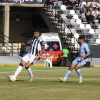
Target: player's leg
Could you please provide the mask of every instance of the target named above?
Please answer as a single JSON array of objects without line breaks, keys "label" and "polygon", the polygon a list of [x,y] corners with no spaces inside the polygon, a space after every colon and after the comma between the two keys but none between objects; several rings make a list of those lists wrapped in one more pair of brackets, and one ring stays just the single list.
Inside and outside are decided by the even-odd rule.
[{"label": "player's leg", "polygon": [[23,57],[22,57],[21,61],[17,69],[14,74],[15,77],[17,77],[22,70],[23,66],[28,62],[29,58],[29,54],[27,54]]},{"label": "player's leg", "polygon": [[63,81],[64,82],[67,80],[70,75],[72,71],[75,67],[75,66],[78,62],[77,57],[72,63],[65,75],[64,78],[60,78],[59,76],[59,80]]},{"label": "player's leg", "polygon": [[82,75],[80,69],[80,68],[86,64],[87,60],[83,60],[75,66],[75,69],[79,77],[79,83],[82,83]]},{"label": "player's leg", "polygon": [[27,63],[23,60],[21,60],[21,62],[16,70],[14,74],[14,77],[17,77],[22,70],[23,66]]},{"label": "player's leg", "polygon": [[31,65],[35,63],[35,60],[34,60],[36,56],[32,55],[31,56],[28,61],[25,65],[25,67],[28,72],[30,76],[30,80],[28,81],[32,82],[34,78],[32,71],[30,67]]},{"label": "player's leg", "polygon": [[82,66],[81,62],[80,64],[79,62],[75,67],[75,69],[78,75],[79,79],[79,83],[82,83],[82,75],[80,69]]},{"label": "player's leg", "polygon": [[25,65],[25,67],[28,72],[30,76],[30,80],[28,81],[32,82],[34,78],[32,71],[30,67],[32,64],[32,63],[28,61]]}]

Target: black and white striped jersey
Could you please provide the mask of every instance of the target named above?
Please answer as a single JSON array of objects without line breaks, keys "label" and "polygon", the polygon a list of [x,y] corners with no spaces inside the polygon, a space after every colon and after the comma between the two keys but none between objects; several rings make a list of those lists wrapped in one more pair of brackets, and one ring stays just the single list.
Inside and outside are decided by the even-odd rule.
[{"label": "black and white striped jersey", "polygon": [[39,55],[39,50],[42,48],[40,47],[45,45],[45,44],[42,38],[38,37],[40,38],[32,38],[30,42],[31,46],[29,53],[30,54],[34,55],[35,56]]}]

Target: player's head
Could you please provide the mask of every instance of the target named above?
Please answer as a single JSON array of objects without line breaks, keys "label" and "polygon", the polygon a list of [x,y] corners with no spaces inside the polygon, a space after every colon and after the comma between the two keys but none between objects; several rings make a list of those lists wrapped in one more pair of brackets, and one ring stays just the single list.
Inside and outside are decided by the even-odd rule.
[{"label": "player's head", "polygon": [[34,33],[34,37],[38,38],[38,36],[39,38],[41,34],[39,30],[35,30]]},{"label": "player's head", "polygon": [[84,36],[80,36],[78,39],[78,43],[80,44],[84,43]]}]

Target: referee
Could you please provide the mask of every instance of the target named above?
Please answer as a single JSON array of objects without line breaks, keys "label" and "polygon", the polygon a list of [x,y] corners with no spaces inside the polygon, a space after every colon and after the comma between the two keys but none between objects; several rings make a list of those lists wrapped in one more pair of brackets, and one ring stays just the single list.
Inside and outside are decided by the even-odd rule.
[{"label": "referee", "polygon": [[[43,40],[42,39],[41,37],[40,39],[40,35],[41,35],[39,30],[35,30],[34,33],[34,35],[31,40],[29,44],[22,43],[22,45],[26,46],[24,45],[30,45],[31,47],[30,51],[23,57],[22,58],[20,63],[17,69],[14,74],[15,79],[22,70],[23,66],[25,66],[25,67],[28,72],[30,76],[30,80],[28,81],[32,82],[34,78],[32,71],[30,67],[33,63],[34,65],[34,61],[35,63],[37,59],[38,61],[40,57],[43,53],[45,49],[45,46],[43,45],[45,45]],[[9,79],[11,82],[11,76],[7,76]],[[40,49],[40,47],[42,52],[40,53],[39,54]]]}]

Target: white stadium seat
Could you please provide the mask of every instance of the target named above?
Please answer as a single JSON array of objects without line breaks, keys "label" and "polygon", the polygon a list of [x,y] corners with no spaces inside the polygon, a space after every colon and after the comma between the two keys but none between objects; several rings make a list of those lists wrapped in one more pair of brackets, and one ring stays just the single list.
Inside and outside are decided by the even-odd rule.
[{"label": "white stadium seat", "polygon": [[70,10],[70,14],[73,15],[75,15],[75,11],[74,10]]},{"label": "white stadium seat", "polygon": [[64,11],[66,10],[66,6],[65,5],[61,5],[60,8],[63,12]]},{"label": "white stadium seat", "polygon": [[79,26],[80,29],[85,29],[85,28],[84,24],[80,24],[80,28]]},{"label": "white stadium seat", "polygon": [[82,24],[81,20],[79,19],[77,19],[76,22],[78,24]]},{"label": "white stadium seat", "polygon": [[100,34],[100,29],[96,29],[95,32],[96,34]]},{"label": "white stadium seat", "polygon": [[77,19],[75,20],[79,19],[78,15],[74,15],[73,18],[73,19]]},{"label": "white stadium seat", "polygon": [[86,24],[86,29],[91,29],[91,25],[90,24]]},{"label": "white stadium seat", "polygon": [[100,39],[96,39],[96,43],[99,44],[100,44]]},{"label": "white stadium seat", "polygon": [[94,29],[90,29],[89,32],[89,34],[95,34]]},{"label": "white stadium seat", "polygon": [[77,33],[75,33],[74,36],[77,40],[79,38],[79,34]]}]

